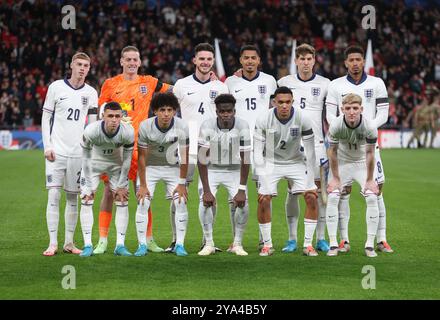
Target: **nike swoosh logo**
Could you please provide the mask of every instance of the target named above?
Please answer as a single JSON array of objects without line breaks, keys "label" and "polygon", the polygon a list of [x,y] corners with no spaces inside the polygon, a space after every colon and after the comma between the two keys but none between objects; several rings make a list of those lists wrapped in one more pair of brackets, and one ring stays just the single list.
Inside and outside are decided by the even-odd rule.
[{"label": "nike swoosh logo", "polygon": [[187,95],[191,95],[195,93],[196,92],[188,92]]},{"label": "nike swoosh logo", "polygon": [[346,96],[348,93],[344,94],[342,94],[342,97]]},{"label": "nike swoosh logo", "polygon": [[68,98],[66,97],[62,98],[60,98],[61,102],[63,100],[66,100]]},{"label": "nike swoosh logo", "polygon": [[240,90],[235,90],[235,93],[237,93],[243,90],[244,89],[238,89]]},{"label": "nike swoosh logo", "polygon": [[119,91],[115,92],[115,94],[119,94],[123,92],[122,91]]},{"label": "nike swoosh logo", "polygon": [[335,215],[331,216],[328,216],[328,218],[332,218],[337,216]]}]

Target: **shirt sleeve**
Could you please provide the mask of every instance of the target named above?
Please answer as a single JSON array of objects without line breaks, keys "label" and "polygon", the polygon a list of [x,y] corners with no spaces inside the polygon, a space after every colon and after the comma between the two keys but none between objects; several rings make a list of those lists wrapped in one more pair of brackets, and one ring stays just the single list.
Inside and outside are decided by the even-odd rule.
[{"label": "shirt sleeve", "polygon": [[326,107],[326,119],[329,124],[338,116],[338,99],[337,94],[338,94],[333,82],[331,82],[328,87],[328,88],[325,105]]},{"label": "shirt sleeve", "polygon": [[312,124],[309,118],[302,115],[301,121],[302,119],[301,129],[301,133],[303,140],[313,139],[314,137],[313,129],[312,128]]},{"label": "shirt sleeve", "polygon": [[146,149],[149,145],[149,141],[146,128],[147,128],[147,124],[146,120],[145,120],[141,122],[139,126],[138,137],[138,142],[137,140],[138,147]]},{"label": "shirt sleeve", "polygon": [[367,129],[366,139],[366,143],[369,144],[376,144],[378,137],[378,131],[376,127],[371,126],[371,127]]},{"label": "shirt sleeve", "polygon": [[240,131],[240,145],[239,150],[240,152],[249,151],[252,149],[251,142],[251,138],[250,134],[249,125],[246,123],[244,123],[244,125],[242,129]]},{"label": "shirt sleeve", "polygon": [[123,144],[124,151],[129,151],[134,149],[134,129],[130,126],[126,126],[128,127],[128,131],[124,141],[124,146]]},{"label": "shirt sleeve", "polygon": [[337,125],[335,120],[334,122],[330,124],[330,126],[328,134],[328,139],[330,144],[339,144],[339,138],[337,130]]},{"label": "shirt sleeve", "polygon": [[180,148],[189,146],[189,128],[187,124],[182,120],[178,122],[182,123],[181,124],[181,129],[182,133],[180,134],[179,135],[179,146],[182,147]]},{"label": "shirt sleeve", "polygon": [[93,90],[93,92],[91,96],[91,98],[89,102],[88,110],[88,114],[97,114],[98,108],[98,96],[96,90]]},{"label": "shirt sleeve", "polygon": [[54,112],[55,108],[55,95],[56,91],[53,84],[51,84],[48,89],[43,107],[43,111],[46,111],[52,114]]},{"label": "shirt sleeve", "polygon": [[208,148],[209,150],[210,146],[210,135],[211,129],[210,131],[207,125],[207,124],[209,120],[205,120],[200,127],[199,131],[198,144],[201,147]]},{"label": "shirt sleeve", "polygon": [[265,124],[265,118],[267,117],[258,117],[255,124],[255,128],[253,136],[255,140],[262,141],[260,142],[265,142],[266,139],[265,138],[266,131]]},{"label": "shirt sleeve", "polygon": [[181,81],[178,80],[173,87],[173,93],[177,98],[179,102],[180,103],[183,99],[181,91],[181,84],[180,86]]},{"label": "shirt sleeve", "polygon": [[86,129],[84,130],[82,139],[81,144],[80,142],[82,148],[87,150],[91,150],[93,146],[93,143],[91,137],[91,127],[86,127]]}]

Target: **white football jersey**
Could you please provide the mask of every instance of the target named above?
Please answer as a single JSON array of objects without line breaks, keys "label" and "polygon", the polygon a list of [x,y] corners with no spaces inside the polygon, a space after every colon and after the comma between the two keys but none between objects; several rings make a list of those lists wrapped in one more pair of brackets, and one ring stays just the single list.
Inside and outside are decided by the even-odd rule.
[{"label": "white football jersey", "polygon": [[229,93],[226,85],[222,82],[218,80],[212,81],[202,82],[193,74],[182,79],[177,80],[173,88],[173,92],[178,99],[180,106],[182,119],[187,123],[190,133],[190,153],[195,154],[197,153],[197,142],[199,129],[202,122],[209,118],[216,117],[216,109],[214,101],[217,96],[224,93]]},{"label": "white football jersey", "polygon": [[200,129],[199,140],[198,145],[209,149],[209,168],[213,170],[240,170],[241,159],[240,156],[240,152],[249,151],[251,150],[251,142],[249,126],[246,121],[236,116],[232,129],[220,129],[218,126],[217,118],[208,119],[203,122]]},{"label": "white football jersey", "polygon": [[326,101],[326,111],[328,115],[328,119],[332,119],[341,114],[342,101],[344,96],[350,93],[354,93],[362,97],[363,114],[366,119],[371,120],[375,120],[377,110],[384,108],[389,108],[388,93],[383,80],[377,77],[371,76],[364,73],[359,83],[355,84],[353,78],[349,75],[344,76],[331,81],[328,87],[328,91]]},{"label": "white football jersey", "polygon": [[376,145],[378,134],[377,129],[371,120],[369,120],[363,116],[361,116],[361,120],[358,126],[354,128],[348,126],[343,115],[339,115],[330,125],[329,132],[329,144],[339,144],[338,149],[338,160],[349,162],[361,162],[366,160],[366,145],[369,144]]},{"label": "white football jersey", "polygon": [[307,81],[301,80],[298,74],[294,75],[288,75],[278,80],[278,87],[284,86],[292,90],[294,100],[293,105],[296,109],[301,108],[304,116],[309,118],[311,122],[315,139],[315,146],[319,143],[323,143],[324,139],[323,123],[324,119],[324,105],[327,94],[327,88],[330,82],[328,78],[315,74]]},{"label": "white football jersey", "polygon": [[44,105],[43,110],[52,114],[50,137],[53,148],[55,153],[63,156],[80,158],[82,155],[80,144],[86,121],[87,114],[89,109],[97,108],[98,104],[98,95],[96,90],[86,83],[81,87],[75,90],[66,79],[55,81],[49,86]]},{"label": "white football jersey", "polygon": [[263,72],[257,72],[256,76],[252,79],[248,79],[244,77],[238,77],[234,75],[227,78],[225,82],[230,92],[236,99],[236,116],[246,120],[248,122],[252,135],[254,130],[256,119],[270,108],[270,97],[277,88],[276,81],[274,77]]},{"label": "white football jersey", "polygon": [[255,127],[254,139],[254,143],[265,142],[265,160],[276,165],[291,165],[295,163],[304,163],[305,155],[301,144],[301,140],[314,139],[312,125],[309,119],[303,116],[300,109],[292,108],[292,112],[290,118],[284,121],[279,120],[277,116],[277,108],[273,108],[257,119]]},{"label": "white football jersey", "polygon": [[141,122],[139,130],[138,141],[138,147],[143,148],[149,148],[147,166],[179,166],[179,147],[182,148],[188,146],[189,142],[189,131],[185,121],[177,117],[173,118],[169,128],[165,131],[159,128],[157,117],[152,117]]},{"label": "white football jersey", "polygon": [[104,120],[99,120],[88,125],[84,131],[83,135],[83,139],[81,142],[81,146],[86,149],[92,150],[92,164],[95,165],[102,161],[108,163],[114,163],[122,166],[122,148],[127,151],[133,150],[134,146],[134,130],[132,126],[121,122],[119,127],[114,134],[110,135],[105,131],[105,127]]}]

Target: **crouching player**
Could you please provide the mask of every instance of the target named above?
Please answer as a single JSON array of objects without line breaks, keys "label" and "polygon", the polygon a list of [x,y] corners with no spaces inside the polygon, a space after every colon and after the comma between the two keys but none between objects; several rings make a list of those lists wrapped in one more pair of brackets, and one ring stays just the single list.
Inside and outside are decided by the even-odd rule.
[{"label": "crouching player", "polygon": [[138,139],[138,175],[137,196],[138,204],[136,214],[136,226],[139,246],[134,256],[145,256],[148,250],[145,232],[148,221],[148,211],[154,192],[157,183],[161,180],[165,182],[167,190],[167,199],[172,199],[175,209],[176,239],[175,252],[177,256],[184,256],[188,255],[184,247],[184,241],[188,220],[186,179],[188,168],[189,136],[189,131],[185,121],[175,116],[179,106],[177,98],[171,93],[159,93],[153,97],[150,106],[156,116],[141,122]]},{"label": "crouching player", "polygon": [[[291,194],[305,194],[306,202],[308,198],[317,198],[313,174],[307,174],[306,171],[312,173],[316,159],[313,129],[310,120],[301,113],[299,109],[293,107],[293,93],[288,87],[279,87],[274,94],[274,102],[276,106],[256,120],[254,139],[254,158],[260,185],[258,192],[258,218],[260,230],[264,244],[259,256],[272,256],[273,250],[271,235],[271,205],[272,197],[276,196],[278,182],[282,179],[286,179],[291,186],[290,190]],[[307,210],[305,217],[305,236],[303,254],[309,256],[318,256],[317,251],[311,246],[317,222],[317,209],[313,210]],[[307,162],[304,161],[304,153],[301,147],[301,141],[303,141]]]},{"label": "crouching player", "polygon": [[93,255],[92,238],[93,216],[93,208],[94,196],[99,183],[100,176],[105,173],[109,177],[110,187],[114,196],[116,208],[116,223],[117,238],[116,247],[114,251],[114,255],[129,256],[133,255],[126,248],[124,242],[129,219],[128,206],[128,176],[134,143],[134,129],[128,124],[121,123],[122,113],[122,109],[118,102],[111,102],[106,104],[104,109],[103,120],[91,124],[85,129],[81,145],[83,149],[83,155],[81,181],[81,204],[80,218],[84,241],[84,248],[80,256],[87,257]]},{"label": "crouching player", "polygon": [[[249,126],[245,120],[235,117],[235,98],[229,94],[221,94],[215,99],[216,111],[217,116],[206,120],[202,124],[200,129],[198,167],[203,188],[203,192],[200,196],[199,211],[199,216],[206,244],[198,254],[204,256],[216,253],[213,238],[213,209],[217,203],[215,197],[219,186],[223,185],[228,189],[230,209],[233,214],[232,222],[234,241],[227,251],[243,257],[249,254],[243,249],[242,242],[243,235],[248,220],[249,208],[246,193],[246,187],[249,170],[251,145]],[[208,156],[210,163],[208,168]]]},{"label": "crouching player", "polygon": [[374,250],[374,242],[378,227],[379,219],[379,213],[377,197],[379,190],[374,178],[375,154],[375,144],[377,140],[377,128],[373,123],[362,116],[362,99],[359,95],[351,93],[345,96],[342,102],[342,115],[337,118],[330,123],[329,136],[330,147],[328,151],[330,166],[330,177],[327,189],[328,195],[326,214],[327,227],[330,241],[330,249],[327,253],[328,256],[336,256],[339,250],[336,236],[338,223],[338,206],[342,189],[347,185],[351,185],[353,181],[358,182],[362,188],[361,192],[365,198],[367,206],[366,212],[367,232],[367,240],[365,246],[365,252],[368,257],[378,256]]}]

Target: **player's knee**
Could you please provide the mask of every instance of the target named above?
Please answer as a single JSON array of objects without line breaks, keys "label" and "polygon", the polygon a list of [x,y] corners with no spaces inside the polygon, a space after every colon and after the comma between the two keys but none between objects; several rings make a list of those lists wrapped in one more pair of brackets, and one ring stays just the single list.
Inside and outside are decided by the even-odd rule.
[{"label": "player's knee", "polygon": [[339,202],[340,198],[340,193],[336,191],[337,192],[332,192],[328,194],[327,201],[328,205],[333,205],[337,206]]},{"label": "player's knee", "polygon": [[259,194],[258,199],[259,204],[264,206],[265,205],[270,205],[271,200],[272,196],[270,195],[260,195]]},{"label": "player's knee", "polygon": [[382,193],[383,185],[383,183],[379,184],[378,185],[379,192],[378,195],[379,197]]},{"label": "player's knee", "polygon": [[112,201],[113,199],[113,193],[110,187],[110,184],[108,183],[106,183],[104,188],[103,195],[103,201],[108,201],[108,200]]},{"label": "player's knee", "polygon": [[94,203],[94,199],[89,200],[81,199],[81,205],[83,205],[92,206]]},{"label": "player's knee", "polygon": [[316,191],[306,191],[304,195],[305,203],[306,201],[306,206],[312,210],[317,209],[317,200],[318,196]]},{"label": "player's knee", "polygon": [[124,207],[128,206],[128,201],[115,200],[115,205],[119,207]]},{"label": "player's knee", "polygon": [[75,203],[77,202],[78,194],[76,193],[66,192],[66,201],[71,202],[75,202]]},{"label": "player's knee", "polygon": [[352,190],[352,186],[344,186],[342,191],[342,195],[348,195],[348,196],[350,195]]},{"label": "player's knee", "polygon": [[378,205],[378,202],[377,195],[369,192],[363,196],[365,196],[365,198],[367,206],[373,206],[373,207]]},{"label": "player's knee", "polygon": [[61,190],[58,188],[50,188],[48,191],[49,201],[54,201],[59,202],[59,201],[61,197]]},{"label": "player's knee", "polygon": [[172,200],[176,209],[176,212],[182,212],[187,211],[186,203],[182,197],[179,201],[179,198],[177,197]]}]

